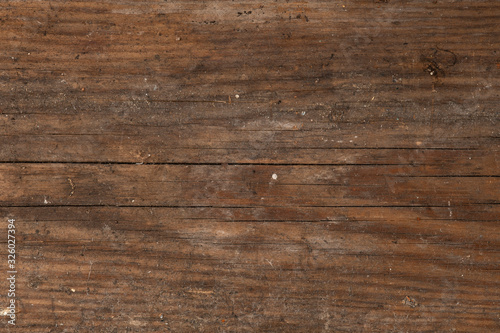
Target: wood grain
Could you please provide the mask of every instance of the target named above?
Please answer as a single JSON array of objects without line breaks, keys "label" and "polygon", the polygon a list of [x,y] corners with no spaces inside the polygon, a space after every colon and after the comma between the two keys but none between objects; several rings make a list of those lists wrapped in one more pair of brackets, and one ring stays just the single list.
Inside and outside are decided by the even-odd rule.
[{"label": "wood grain", "polygon": [[17,234],[16,327],[2,320],[0,332],[494,332],[500,330],[500,170],[498,162],[500,155],[500,2],[443,0],[279,1],[17,1],[0,2],[0,210],[1,224],[0,299],[7,304],[7,219],[15,219]]}]

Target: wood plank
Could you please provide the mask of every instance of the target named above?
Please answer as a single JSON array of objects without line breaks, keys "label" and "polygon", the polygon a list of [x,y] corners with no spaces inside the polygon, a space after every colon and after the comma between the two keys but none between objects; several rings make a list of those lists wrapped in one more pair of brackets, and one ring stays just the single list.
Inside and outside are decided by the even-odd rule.
[{"label": "wood plank", "polygon": [[[405,329],[418,323],[422,331],[445,327],[449,321],[466,326],[477,324],[492,330],[497,326],[498,286],[499,232],[496,221],[499,211],[494,205],[485,221],[458,220],[448,216],[447,209],[433,209],[440,217],[418,218],[427,215],[424,208],[314,208],[297,210],[309,218],[310,222],[293,222],[297,217],[288,209],[258,208],[192,208],[40,207],[27,211],[22,208],[2,208],[2,216],[14,216],[20,220],[17,225],[23,247],[22,270],[31,274],[23,277],[29,298],[23,300],[22,317],[35,321],[42,327],[52,326],[60,320],[81,330],[103,330],[106,325],[152,331],[167,327],[176,331],[216,330],[271,331],[280,329],[299,330],[365,330],[367,325],[388,329],[394,326]],[[400,303],[408,294],[420,304],[416,309]],[[362,313],[379,318],[380,324],[360,319]],[[279,223],[261,223],[265,219],[277,219],[288,221]],[[461,217],[471,211],[461,206]],[[238,215],[243,221],[233,220]]]},{"label": "wood plank", "polygon": [[439,206],[454,207],[458,205],[500,204],[500,178],[496,176],[437,176],[426,172],[425,168],[414,170],[408,167],[388,166],[347,166],[219,165],[153,165],[49,164],[0,164],[1,186],[11,191],[0,193],[0,203],[5,206],[81,205],[100,206],[196,206],[235,207],[244,206],[308,207],[321,206],[331,207],[352,206]]},{"label": "wood plank", "polygon": [[[494,23],[500,8],[491,2],[480,2],[400,5],[367,1],[346,5],[324,2],[280,4],[230,3],[211,6],[186,1],[131,8],[128,3],[50,2],[41,1],[24,7],[4,6],[6,47],[4,51],[2,92],[7,95],[0,103],[3,114],[2,161],[31,161],[102,161],[140,162],[147,157],[156,162],[267,162],[281,158],[291,163],[328,163],[338,153],[331,148],[435,148],[498,149],[499,130],[497,106],[500,75],[497,67],[498,33]],[[21,37],[30,44],[20,48],[15,34],[20,31],[27,31]],[[361,19],[368,9],[375,12],[375,19]],[[248,6],[251,14],[240,14],[242,6]],[[428,66],[440,67],[430,76]],[[445,40],[435,30],[446,30]],[[462,20],[467,20],[467,27],[461,26]],[[362,54],[370,54],[366,63]],[[335,24],[325,25],[331,19]]]}]

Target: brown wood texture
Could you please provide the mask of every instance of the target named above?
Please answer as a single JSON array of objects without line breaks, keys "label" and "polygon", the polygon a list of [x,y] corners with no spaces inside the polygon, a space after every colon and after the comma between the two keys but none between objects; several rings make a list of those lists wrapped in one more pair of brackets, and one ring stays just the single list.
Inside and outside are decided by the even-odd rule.
[{"label": "brown wood texture", "polygon": [[[1,332],[500,332],[500,1],[417,0],[301,1],[189,1],[185,0],[7,1],[0,2],[0,320]],[[8,218],[16,220],[16,326],[8,324],[7,237]]]}]

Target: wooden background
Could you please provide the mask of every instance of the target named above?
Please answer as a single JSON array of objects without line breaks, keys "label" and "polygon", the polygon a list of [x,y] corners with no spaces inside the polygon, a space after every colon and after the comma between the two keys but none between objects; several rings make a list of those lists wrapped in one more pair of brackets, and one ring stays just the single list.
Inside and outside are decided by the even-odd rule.
[{"label": "wooden background", "polygon": [[404,0],[229,1],[161,0],[39,1],[1,1],[0,6],[0,287],[0,299],[7,306],[7,219],[17,220],[17,289],[18,319],[15,328],[2,319],[0,331],[14,332],[500,332],[500,139],[500,1]]}]

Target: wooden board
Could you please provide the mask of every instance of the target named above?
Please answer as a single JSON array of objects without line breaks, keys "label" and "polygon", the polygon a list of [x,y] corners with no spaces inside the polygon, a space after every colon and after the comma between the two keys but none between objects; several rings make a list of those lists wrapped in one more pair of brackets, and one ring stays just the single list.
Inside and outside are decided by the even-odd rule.
[{"label": "wooden board", "polygon": [[[344,1],[61,1],[7,1],[0,3],[0,259],[0,331],[15,332],[500,332],[500,179],[500,1],[430,1],[376,0]],[[8,220],[16,220],[15,296],[9,297]],[[15,325],[10,324],[7,307],[13,298],[17,307]]]}]

